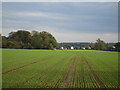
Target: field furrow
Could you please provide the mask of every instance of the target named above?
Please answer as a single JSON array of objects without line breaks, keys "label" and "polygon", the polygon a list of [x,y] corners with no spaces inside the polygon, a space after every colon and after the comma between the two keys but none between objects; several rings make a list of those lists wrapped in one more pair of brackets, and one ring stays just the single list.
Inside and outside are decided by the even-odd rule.
[{"label": "field furrow", "polygon": [[83,50],[23,50],[7,49],[3,49],[3,67],[2,78],[3,88],[107,88],[117,88],[118,86],[118,53],[116,52],[103,51]]}]

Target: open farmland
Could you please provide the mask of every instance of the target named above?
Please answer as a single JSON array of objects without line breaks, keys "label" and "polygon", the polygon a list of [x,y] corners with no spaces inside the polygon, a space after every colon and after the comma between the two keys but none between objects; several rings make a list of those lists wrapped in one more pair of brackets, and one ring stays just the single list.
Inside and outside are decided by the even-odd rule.
[{"label": "open farmland", "polygon": [[103,51],[83,50],[31,50],[13,49],[3,49],[3,69],[2,74],[3,84],[3,88],[117,88],[118,86],[118,53],[116,52]]}]

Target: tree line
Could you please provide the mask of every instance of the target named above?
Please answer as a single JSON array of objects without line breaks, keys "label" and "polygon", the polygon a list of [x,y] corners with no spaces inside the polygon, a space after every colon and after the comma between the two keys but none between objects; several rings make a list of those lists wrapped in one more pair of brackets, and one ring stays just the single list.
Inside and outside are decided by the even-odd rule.
[{"label": "tree line", "polygon": [[67,43],[69,42],[60,43],[60,46],[66,48],[71,48],[69,47],[74,46],[74,49],[79,49],[77,50],[85,48],[86,49],[98,50],[111,51],[120,51],[120,42],[114,43],[107,43],[99,38],[98,38],[95,43],[83,42],[71,42]]},{"label": "tree line", "polygon": [[2,48],[8,48],[23,49],[52,49],[58,46],[59,45],[54,36],[48,32],[44,31],[40,32],[34,31],[30,32],[25,30],[19,30],[16,32],[10,32],[8,36],[9,37],[3,36],[0,35],[2,38]]},{"label": "tree line", "polygon": [[102,40],[98,38],[95,43],[61,43],[59,44],[53,35],[48,32],[44,31],[41,32],[35,31],[30,32],[25,30],[19,30],[15,32],[10,32],[8,36],[9,37],[3,36],[0,34],[0,47],[3,48],[8,48],[23,49],[51,49],[58,48],[58,49],[62,46],[60,45],[67,47],[75,46],[74,47],[74,49],[82,49],[79,47],[81,47],[85,46],[87,50],[87,48],[91,47],[92,50],[99,50],[114,51],[120,51],[120,42],[119,42],[112,44],[106,43]]},{"label": "tree line", "polygon": [[106,43],[102,40],[99,38],[98,38],[95,43],[91,44],[90,43],[90,47],[94,50],[99,50],[112,51],[120,51],[120,42],[115,43],[111,44],[110,43]]}]

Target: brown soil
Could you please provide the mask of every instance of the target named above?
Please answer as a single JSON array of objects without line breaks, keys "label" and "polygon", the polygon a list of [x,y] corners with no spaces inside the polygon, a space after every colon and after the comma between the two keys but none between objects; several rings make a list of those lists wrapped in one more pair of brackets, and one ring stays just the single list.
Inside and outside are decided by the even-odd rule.
[{"label": "brown soil", "polygon": [[36,76],[33,76],[29,78],[23,82],[16,83],[15,85],[11,86],[11,88],[19,88],[20,86],[20,85],[24,84],[35,77]]},{"label": "brown soil", "polygon": [[85,83],[84,74],[84,70],[85,64],[84,66],[84,61],[82,59],[81,68],[81,73],[82,71],[81,76],[83,84],[83,88],[85,88]]},{"label": "brown soil", "polygon": [[61,88],[68,88],[69,83],[71,79],[72,73],[73,72],[74,72],[75,65],[76,59],[76,57],[74,57],[74,59],[73,57],[69,66],[67,74],[64,82]]},{"label": "brown soil", "polygon": [[1,73],[4,75],[17,70],[28,66],[34,64],[38,62],[33,62],[28,64],[15,68],[14,68],[10,70],[3,72]]},{"label": "brown soil", "polygon": [[54,84],[51,88],[57,88],[55,87],[59,84],[60,80],[59,78],[57,81],[58,82]]},{"label": "brown soil", "polygon": [[106,88],[106,86],[104,84],[95,72],[92,67],[88,62],[86,58],[84,57],[83,56],[85,64],[87,65],[90,71],[93,75],[95,80],[96,80],[100,87],[101,88]]}]

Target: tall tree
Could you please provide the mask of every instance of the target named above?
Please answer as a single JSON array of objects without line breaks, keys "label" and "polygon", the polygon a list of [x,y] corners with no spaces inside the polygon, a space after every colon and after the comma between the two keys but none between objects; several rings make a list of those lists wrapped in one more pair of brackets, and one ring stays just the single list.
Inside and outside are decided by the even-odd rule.
[{"label": "tall tree", "polygon": [[31,48],[31,36],[30,32],[24,30],[20,30],[16,32],[11,32],[9,35],[9,39],[12,40],[19,42],[23,45],[22,48]]},{"label": "tall tree", "polygon": [[7,44],[8,38],[4,36],[2,36],[2,48],[7,48],[8,47]]},{"label": "tall tree", "polygon": [[94,46],[95,49],[98,50],[106,50],[107,48],[107,44],[102,40],[100,40],[99,37],[96,41],[95,45]]},{"label": "tall tree", "polygon": [[20,31],[14,32],[9,33],[9,36],[7,37],[3,36],[3,48],[29,48],[44,49],[52,49],[58,46],[58,44],[56,40],[53,35],[48,32],[43,31],[43,32],[32,31],[31,33],[27,31],[23,30],[18,30]]},{"label": "tall tree", "polygon": [[35,32],[33,33],[32,31],[32,43],[31,43],[33,47],[33,48],[40,49],[41,47],[42,39],[39,32]]},{"label": "tall tree", "polygon": [[44,31],[41,32],[33,31],[32,32],[31,36],[32,34],[32,44],[33,48],[44,49],[52,49],[58,46],[58,44],[55,38],[53,37],[55,36],[51,36],[53,35],[48,32]]},{"label": "tall tree", "polygon": [[0,48],[2,48],[2,35],[0,33]]}]

